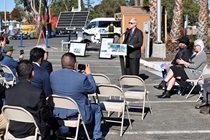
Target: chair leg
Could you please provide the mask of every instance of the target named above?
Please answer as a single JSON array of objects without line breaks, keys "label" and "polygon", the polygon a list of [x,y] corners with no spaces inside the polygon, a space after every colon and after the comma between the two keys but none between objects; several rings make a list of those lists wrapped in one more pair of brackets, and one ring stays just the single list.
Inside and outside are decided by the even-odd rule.
[{"label": "chair leg", "polygon": [[202,99],[199,99],[202,97],[202,93],[200,91],[199,96],[196,101],[197,102]]},{"label": "chair leg", "polygon": [[151,115],[153,115],[152,109],[150,103],[149,99],[148,94],[146,95],[148,103],[150,110]]},{"label": "chair leg", "polygon": [[142,111],[142,121],[144,119],[144,115],[145,105],[145,96],[144,98]]},{"label": "chair leg", "polygon": [[83,121],[82,120],[83,127],[84,129],[88,140],[90,140],[90,138],[87,130],[85,125]]},{"label": "chair leg", "polygon": [[187,100],[189,96],[195,87],[196,85],[195,83],[186,97]]},{"label": "chair leg", "polygon": [[122,136],[123,131],[124,119],[124,111],[123,109],[122,118],[121,125],[120,136]]},{"label": "chair leg", "polygon": [[128,107],[126,107],[127,114],[129,122],[131,128],[132,130],[132,126],[129,113]]}]

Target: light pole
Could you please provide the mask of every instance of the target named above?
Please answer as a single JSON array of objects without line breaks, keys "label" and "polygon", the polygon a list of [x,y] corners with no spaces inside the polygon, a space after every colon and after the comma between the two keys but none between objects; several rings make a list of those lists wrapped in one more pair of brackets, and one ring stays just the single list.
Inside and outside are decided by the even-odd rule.
[{"label": "light pole", "polygon": [[5,24],[5,28],[6,26],[6,0],[4,0],[4,6],[5,12],[4,12]]}]

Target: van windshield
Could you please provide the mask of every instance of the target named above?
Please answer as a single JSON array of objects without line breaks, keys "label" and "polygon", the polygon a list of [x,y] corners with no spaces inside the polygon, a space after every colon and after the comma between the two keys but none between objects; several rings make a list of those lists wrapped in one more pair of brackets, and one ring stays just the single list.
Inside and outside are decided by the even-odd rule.
[{"label": "van windshield", "polygon": [[85,29],[89,29],[97,27],[96,26],[96,22],[91,22],[86,25]]}]

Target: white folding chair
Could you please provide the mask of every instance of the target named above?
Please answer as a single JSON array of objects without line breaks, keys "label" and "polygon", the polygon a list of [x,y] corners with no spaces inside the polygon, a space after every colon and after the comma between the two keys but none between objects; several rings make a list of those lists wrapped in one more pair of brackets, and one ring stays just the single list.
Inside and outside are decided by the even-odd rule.
[{"label": "white folding chair", "polygon": [[[101,95],[104,96],[99,98],[99,104],[101,107],[101,109],[110,112],[118,112],[122,113],[121,117],[122,117],[120,122],[116,120],[106,119],[106,122],[110,122],[121,123],[120,137],[121,135],[122,137],[123,131],[124,118],[125,110],[126,110],[128,118],[129,123],[132,129],[132,126],[130,118],[128,109],[126,100],[124,96],[124,94],[120,87],[116,86],[117,85],[107,84],[99,84],[98,87],[98,89]],[[111,97],[109,96],[114,96],[120,98],[118,99],[115,98],[111,99],[104,99],[103,97]],[[112,115],[108,116],[110,118],[111,116]]]},{"label": "white folding chair", "polygon": [[68,49],[68,46],[66,45],[70,45],[71,41],[65,42],[62,40],[61,43],[61,51],[65,50],[64,49],[64,44],[65,46],[65,48]]},{"label": "white folding chair", "polygon": [[[147,101],[149,106],[150,112],[152,115],[152,110],[150,104],[148,95],[149,91],[146,90],[146,88],[144,80],[139,77],[140,76],[132,75],[124,75],[120,77],[119,80],[121,88],[124,90],[124,94],[126,99],[134,99],[143,100],[142,115],[142,120],[144,119],[145,103],[147,99]],[[133,88],[131,89],[126,91],[125,88],[125,86],[133,86]]]},{"label": "white folding chair", "polygon": [[[4,139],[7,140],[38,140],[38,138],[41,138],[39,129],[32,115],[28,111],[21,107],[5,105],[4,107],[3,105],[2,112],[6,119],[8,119],[8,122],[6,128]],[[36,127],[34,136],[29,136],[25,138],[15,138],[8,130],[8,129],[10,125],[10,121],[14,121],[26,123],[33,123],[35,126]]]},{"label": "white folding chair", "polygon": [[11,81],[6,81],[5,77],[3,83],[3,84],[7,86],[14,86],[12,85],[16,84],[16,77],[15,76],[9,67],[5,65],[1,64],[1,67],[4,72],[4,73],[11,74],[13,76],[13,80]]},{"label": "white folding chair", "polygon": [[[204,81],[203,74],[205,71],[208,65],[207,63],[205,66],[206,67],[204,67],[202,72],[198,79],[191,79],[193,80],[187,79],[186,82],[189,82],[193,84],[193,86],[189,92],[186,97],[187,100],[193,90],[196,86],[197,84],[198,86],[199,82]],[[202,94],[200,92],[199,98],[200,98]],[[185,91],[184,89],[183,93]],[[198,101],[197,99],[196,101]]]},{"label": "white folding chair", "polygon": [[111,82],[109,78],[104,74],[100,74],[92,73],[92,75],[97,85],[100,84],[111,84]]},{"label": "white folding chair", "polygon": [[78,111],[78,116],[76,120],[62,120],[64,121],[64,125],[68,127],[76,127],[76,133],[74,138],[66,137],[66,139],[73,139],[77,140],[78,139],[79,125],[82,124],[83,126],[88,140],[90,140],[90,138],[85,125],[82,118],[81,113],[77,104],[72,98],[63,96],[53,95],[48,98],[48,102],[50,106],[56,108],[54,107],[58,108],[69,109],[74,109]]},{"label": "white folding chair", "polygon": [[[96,85],[103,84],[111,84],[111,82],[109,78],[109,77],[104,74],[92,73],[92,75],[95,81]],[[95,91],[97,92],[93,94],[88,94],[88,96],[93,98],[94,102],[97,103],[98,101],[97,102],[97,97],[95,96],[100,96],[100,94],[96,93],[99,91]]]}]

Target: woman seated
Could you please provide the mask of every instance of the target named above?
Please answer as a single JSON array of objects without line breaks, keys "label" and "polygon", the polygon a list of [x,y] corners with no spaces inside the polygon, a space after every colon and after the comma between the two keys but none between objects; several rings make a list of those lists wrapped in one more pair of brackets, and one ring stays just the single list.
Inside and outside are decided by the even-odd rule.
[{"label": "woman seated", "polygon": [[[170,98],[170,91],[172,88],[177,78],[178,79],[184,81],[185,81],[188,79],[197,79],[202,73],[204,68],[207,63],[207,58],[206,54],[203,49],[204,49],[204,44],[202,40],[201,39],[197,39],[194,43],[194,52],[192,56],[190,57],[189,62],[187,62],[181,59],[177,59],[177,63],[180,65],[175,65],[171,67],[170,66],[170,70],[166,77],[164,81],[165,89],[166,90],[162,93],[163,94],[157,97],[159,98]],[[166,88],[166,84],[168,81],[168,85]],[[180,66],[183,65],[184,65],[184,67]]]}]

